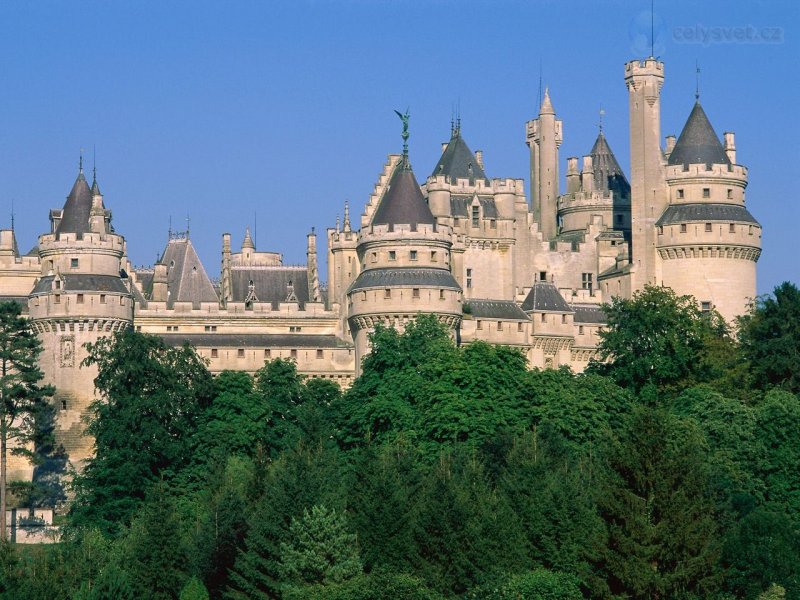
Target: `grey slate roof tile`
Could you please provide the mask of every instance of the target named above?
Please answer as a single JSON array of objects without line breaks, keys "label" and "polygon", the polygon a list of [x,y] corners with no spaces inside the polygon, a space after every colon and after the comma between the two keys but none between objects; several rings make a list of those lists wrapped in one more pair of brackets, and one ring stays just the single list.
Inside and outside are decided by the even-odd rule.
[{"label": "grey slate roof tile", "polygon": [[548,312],[571,313],[573,310],[558,291],[554,284],[547,282],[536,282],[523,302],[522,306],[522,310],[526,312]]},{"label": "grey slate roof tile", "polygon": [[380,268],[366,270],[361,273],[349,288],[348,293],[358,290],[363,290],[373,288],[385,288],[401,286],[408,287],[423,286],[450,289],[462,290],[450,271],[444,269],[422,268]]},{"label": "grey slate roof tile", "polygon": [[470,314],[475,318],[526,321],[530,320],[528,316],[515,302],[511,301],[488,299],[468,299],[464,304],[470,306]]},{"label": "grey slate roof tile", "polygon": [[607,320],[604,312],[599,305],[591,305],[571,304],[574,314],[574,323],[605,324]]},{"label": "grey slate roof tile", "polygon": [[485,172],[461,136],[459,130],[455,130],[448,144],[434,169],[432,176],[445,175],[450,183],[456,183],[457,178],[468,179],[470,184],[474,184],[476,179],[482,179],[488,182]]},{"label": "grey slate roof tile", "polygon": [[82,171],[81,170],[68,196],[61,215],[61,219],[56,230],[56,234],[67,233],[72,233],[77,234],[79,238],[84,234],[91,231],[89,220],[92,206],[92,193]]},{"label": "grey slate roof tile", "polygon": [[191,302],[194,308],[199,308],[200,302],[218,302],[219,299],[209,278],[189,238],[170,239],[159,263],[167,265],[168,308],[172,308],[175,302]]},{"label": "grey slate roof tile", "polygon": [[723,147],[699,101],[697,101],[694,106],[686,123],[668,160],[668,165],[683,165],[687,167],[691,164],[703,164],[710,165],[714,164],[731,165],[730,161]]},{"label": "grey slate roof tile", "polygon": [[676,204],[670,205],[655,225],[660,226],[684,222],[704,222],[709,221],[738,222],[758,225],[758,222],[744,206],[729,204],[705,203],[693,203],[689,204]]},{"label": "grey slate roof tile", "polygon": [[234,302],[244,302],[248,297],[251,281],[253,282],[254,292],[259,302],[276,304],[287,301],[290,283],[297,302],[303,304],[309,301],[309,296],[307,268],[286,266],[276,267],[249,268],[245,266],[239,266],[231,268],[231,276],[232,298]]},{"label": "grey slate roof tile", "polygon": [[419,185],[412,171],[402,159],[395,168],[386,190],[372,218],[372,225],[410,225],[414,230],[418,224],[434,224],[435,220],[422,193]]},{"label": "grey slate roof tile", "polygon": [[[62,291],[69,292],[106,292],[124,294],[129,294],[128,289],[120,277],[116,276],[87,274],[66,274],[61,276],[64,281]],[[52,283],[55,276],[50,275],[39,278],[30,295],[34,295],[51,292],[52,288]]]},{"label": "grey slate roof tile", "polygon": [[602,131],[601,130],[590,152],[592,158],[594,173],[594,186],[596,190],[606,192],[610,191],[621,197],[630,198],[631,187],[625,176]]},{"label": "grey slate roof tile", "polygon": [[179,346],[188,343],[196,347],[260,348],[326,348],[349,347],[337,339],[335,335],[297,334],[263,334],[189,333],[185,334],[177,333],[158,334],[168,345]]}]

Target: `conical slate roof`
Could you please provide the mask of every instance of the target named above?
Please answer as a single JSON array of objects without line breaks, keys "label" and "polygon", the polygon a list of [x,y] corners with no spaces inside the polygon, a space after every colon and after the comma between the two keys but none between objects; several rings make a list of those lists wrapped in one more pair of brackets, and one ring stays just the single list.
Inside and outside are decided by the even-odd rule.
[{"label": "conical slate roof", "polygon": [[673,150],[668,159],[668,165],[677,165],[704,164],[708,165],[717,164],[731,165],[730,161],[723,147],[699,101],[697,101],[694,106]]},{"label": "conical slate roof", "polygon": [[385,192],[372,219],[372,225],[397,225],[406,224],[415,227],[419,224],[434,224],[435,220],[423,196],[418,183],[405,157],[397,165]]},{"label": "conical slate roof", "polygon": [[622,197],[630,197],[630,185],[625,176],[602,131],[601,130],[591,150],[590,155],[592,157],[594,173],[594,186],[597,191],[611,191]]},{"label": "conical slate roof", "polygon": [[91,232],[90,222],[89,222],[92,204],[92,193],[87,182],[82,170],[81,169],[64,206],[62,216],[59,224],[56,230],[56,234],[67,233],[72,233],[80,235]]},{"label": "conical slate roof", "polygon": [[461,136],[459,129],[455,129],[449,142],[446,147],[433,172],[432,176],[445,175],[450,183],[455,183],[457,179],[468,179],[470,184],[474,184],[476,179],[487,179],[485,172],[479,164],[475,156]]}]

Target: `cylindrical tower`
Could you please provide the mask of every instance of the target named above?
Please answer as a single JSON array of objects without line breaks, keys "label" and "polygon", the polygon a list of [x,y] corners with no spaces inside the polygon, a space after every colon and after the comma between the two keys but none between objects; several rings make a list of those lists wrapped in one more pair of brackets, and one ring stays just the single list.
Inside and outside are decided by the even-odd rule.
[{"label": "cylindrical tower", "polygon": [[462,316],[462,290],[451,273],[450,266],[451,235],[448,226],[437,225],[405,157],[397,166],[370,224],[359,232],[357,249],[361,272],[347,291],[348,321],[356,348],[356,375],[360,373],[362,359],[369,351],[369,334],[378,322],[401,330],[420,313],[432,313],[454,331],[459,327]]},{"label": "cylindrical tower", "polygon": [[666,173],[670,205],[656,223],[657,241],[663,284],[670,286],[679,294],[693,294],[704,310],[716,309],[729,322],[746,311],[749,303],[756,295],[756,263],[761,253],[761,226],[745,207],[745,189],[747,185],[747,168],[732,162],[734,142],[733,134],[726,134],[726,147],[722,146],[698,100],[676,144],[670,153]]},{"label": "cylindrical tower", "polygon": [[130,326],[133,318],[134,300],[127,275],[122,268],[125,252],[125,240],[110,227],[111,212],[105,209],[102,196],[95,180],[90,188],[81,170],[62,210],[52,211],[52,232],[39,237],[39,251],[42,267],[42,273],[29,297],[29,312],[32,324],[44,344],[40,362],[47,383],[55,386],[54,400],[57,409],[56,438],[68,454],[71,462],[78,468],[92,454],[92,439],[83,435],[88,406],[96,399],[94,384],[97,368],[81,366],[87,355],[85,345]]}]

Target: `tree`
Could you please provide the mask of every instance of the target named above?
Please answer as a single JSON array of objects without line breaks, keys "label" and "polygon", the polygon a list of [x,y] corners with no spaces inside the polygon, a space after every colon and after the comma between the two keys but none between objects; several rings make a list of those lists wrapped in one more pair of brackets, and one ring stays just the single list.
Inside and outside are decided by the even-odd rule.
[{"label": "tree", "polygon": [[98,369],[95,385],[102,398],[91,405],[91,419],[86,431],[95,439],[95,453],[74,483],[76,498],[70,509],[70,523],[75,526],[95,526],[108,533],[117,534],[124,530],[152,484],[159,481],[170,482],[193,461],[193,441],[198,421],[212,394],[212,379],[202,359],[188,346],[169,348],[160,338],[127,330],[111,337],[105,337],[90,345],[85,365],[96,365]]},{"label": "tree", "polygon": [[506,467],[498,482],[498,490],[506,499],[515,513],[527,543],[528,554],[537,566],[572,574],[596,597],[600,597],[603,586],[593,572],[593,565],[598,561],[605,536],[603,524],[597,513],[595,502],[595,483],[590,475],[594,465],[571,449],[569,444],[559,434],[545,428],[538,429],[517,439],[507,458]]},{"label": "tree", "polygon": [[21,307],[16,302],[2,302],[0,306],[0,541],[7,539],[6,513],[7,495],[7,465],[9,445],[13,445],[12,454],[31,456],[26,446],[36,434],[36,416],[47,403],[47,397],[52,395],[53,387],[40,385],[43,375],[38,365],[38,357],[42,350],[41,342],[31,328],[28,320],[21,316]]},{"label": "tree", "polygon": [[762,296],[756,299],[749,312],[738,319],[739,339],[744,353],[749,362],[755,385],[761,388],[780,387],[796,393],[800,392],[800,289],[795,285],[787,281],[776,287],[771,295]]},{"label": "tree", "polygon": [[724,335],[724,325],[718,316],[704,316],[693,297],[676,295],[673,289],[649,285],[635,293],[631,299],[615,297],[610,304],[604,305],[607,318],[607,327],[600,331],[600,360],[590,363],[590,371],[611,375],[620,385],[638,391],[647,386],[660,390],[695,381],[700,374],[700,357],[708,335],[713,331],[720,335]]},{"label": "tree", "polygon": [[163,485],[159,484],[153,488],[133,519],[129,533],[122,542],[128,572],[137,597],[144,597],[156,600],[165,600],[175,598],[188,578],[188,554],[182,535],[182,528],[173,499],[168,496]]},{"label": "tree", "polygon": [[708,598],[717,588],[714,568],[720,551],[713,514],[713,502],[710,495],[706,458],[701,435],[693,425],[668,414],[662,409],[640,407],[634,411],[627,426],[610,445],[605,457],[606,466],[598,490],[598,506],[607,528],[607,541],[601,557],[601,564],[612,593],[628,597],[662,599],[687,597],[690,593]]},{"label": "tree", "polygon": [[362,567],[356,536],[350,532],[344,515],[322,505],[315,505],[309,510],[305,509],[301,517],[294,517],[289,528],[287,540],[280,545],[280,568],[285,580],[298,584],[317,584],[340,583],[361,573]]}]

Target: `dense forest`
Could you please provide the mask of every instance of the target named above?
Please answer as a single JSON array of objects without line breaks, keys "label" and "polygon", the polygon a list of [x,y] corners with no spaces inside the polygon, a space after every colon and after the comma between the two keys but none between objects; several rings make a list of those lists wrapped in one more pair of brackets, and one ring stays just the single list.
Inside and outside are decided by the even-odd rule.
[{"label": "dense forest", "polygon": [[87,429],[96,441],[96,457],[69,483],[72,497],[61,543],[34,548],[0,545],[0,597],[17,599],[268,598],[323,600],[543,599],[614,598],[659,599],[800,599],[800,290],[788,282],[758,300],[731,332],[716,315],[700,312],[694,300],[654,286],[605,307],[609,326],[601,335],[601,358],[582,375],[563,370],[529,370],[520,351],[478,342],[458,348],[435,318],[421,316],[403,332],[377,328],[361,375],[345,393],[330,381],[300,378],[292,361],[268,361],[258,373],[224,372],[213,378],[192,347],[169,348],[158,338],[127,331],[91,346],[89,361],[100,369],[95,383],[104,400],[96,403]]}]

